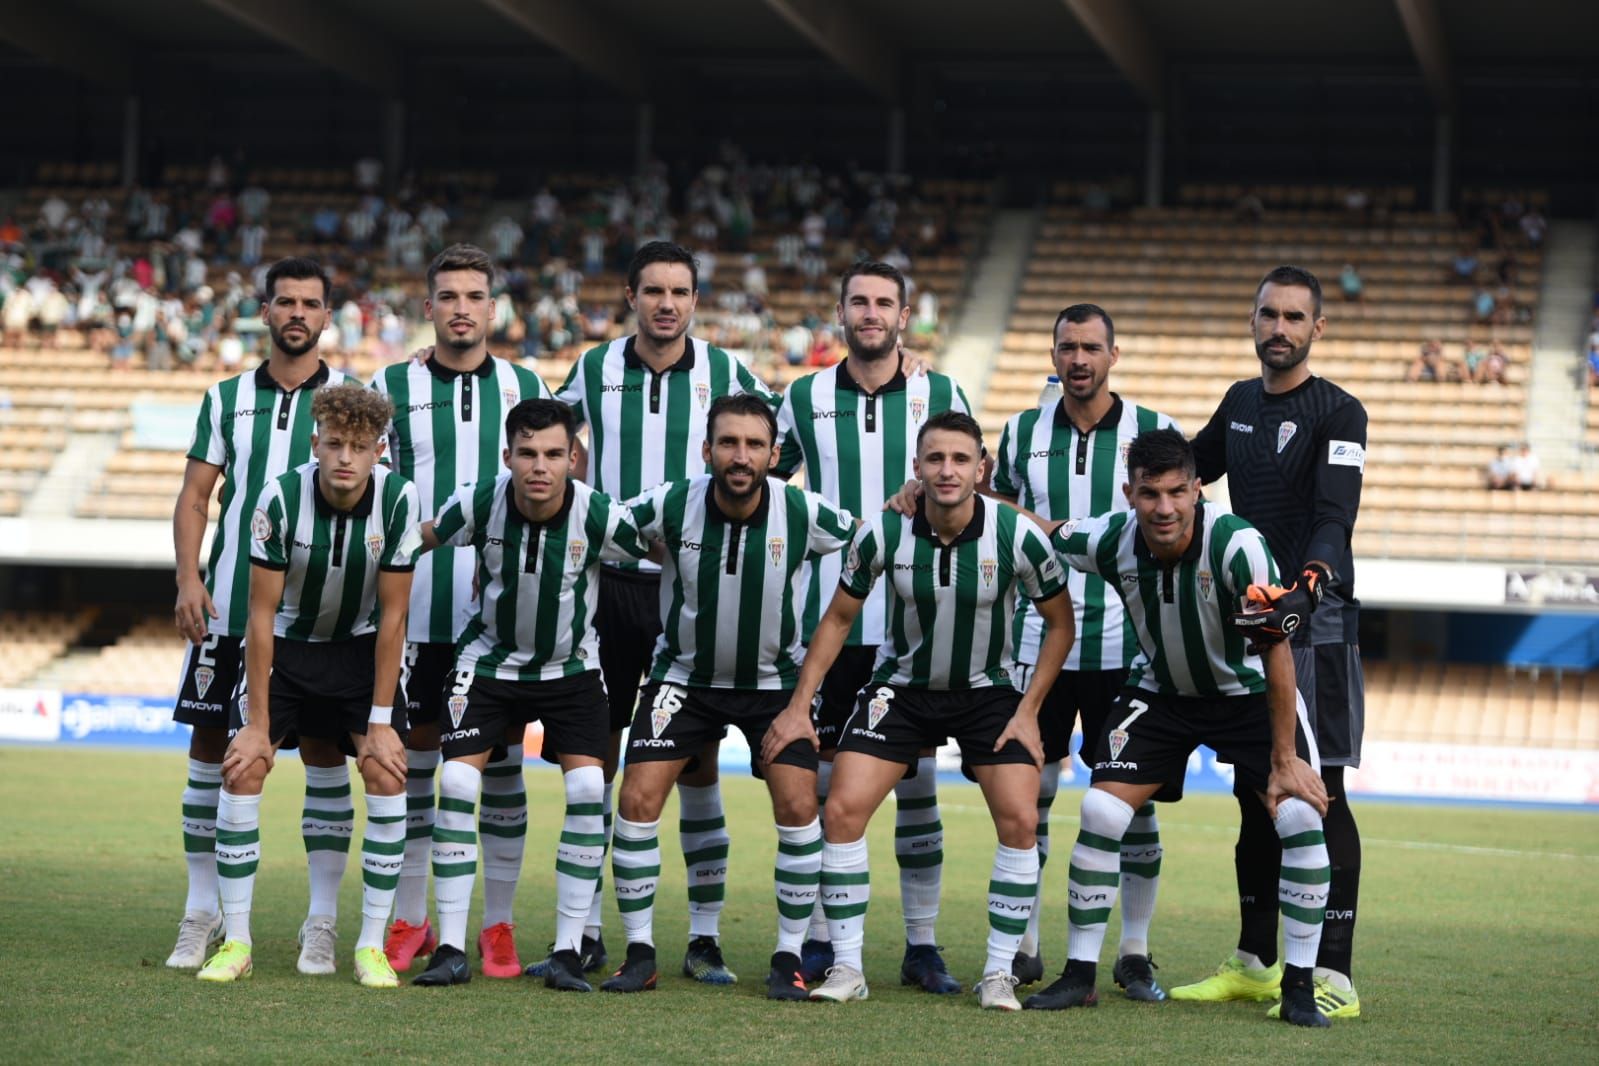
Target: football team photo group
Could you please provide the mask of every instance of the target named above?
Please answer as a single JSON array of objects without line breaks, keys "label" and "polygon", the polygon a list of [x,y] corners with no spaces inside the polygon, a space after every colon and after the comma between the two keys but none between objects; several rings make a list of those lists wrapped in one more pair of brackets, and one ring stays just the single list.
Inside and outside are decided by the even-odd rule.
[{"label": "football team photo group", "polygon": [[[1303,268],[1262,263],[1257,288],[1237,292],[1239,343],[1250,330],[1260,374],[1230,385],[1206,425],[1190,428],[1116,390],[1116,299],[1085,290],[1036,341],[1038,372],[1060,383],[987,440],[959,383],[901,345],[913,311],[899,268],[862,258],[833,281],[844,359],[774,392],[729,352],[693,333],[701,266],[683,246],[652,240],[633,254],[623,291],[636,331],[583,352],[560,383],[490,351],[497,260],[472,244],[449,245],[425,268],[432,344],[359,381],[317,354],[333,312],[325,267],[300,255],[272,262],[259,295],[267,345],[260,364],[205,391],[173,517],[177,627],[188,643],[174,718],[190,729],[186,782],[171,782],[188,887],[167,965],[220,985],[288,966],[381,989],[516,978],[571,992],[674,994],[674,980],[737,986],[721,937],[730,876],[765,879],[733,845],[720,772],[748,770],[767,790],[775,849],[767,908],[737,917],[771,931],[764,997],[850,1004],[889,980],[998,1011],[1088,1009],[1114,993],[1153,1011],[1200,1010],[1167,1002],[1255,1001],[1263,1016],[1315,1029],[1361,1014],[1352,965],[1362,850],[1343,775],[1360,761],[1364,702],[1351,545],[1365,464],[1367,413],[1357,398],[1312,371],[1310,354],[1327,326],[1319,280]],[[1221,965],[1177,984],[1154,963],[1182,923],[1155,925],[1165,853],[1159,812],[1182,799],[1191,756],[1203,745],[1232,768],[1237,830],[1203,846],[1235,849],[1237,944],[1209,944]],[[296,958],[256,950],[251,931],[263,858],[263,794],[283,791],[287,748],[303,763],[306,906]],[[993,848],[945,846],[937,751],[951,744],[986,808]],[[898,884],[904,951],[899,972],[870,972],[863,952],[872,897]],[[948,864],[989,867],[986,914],[941,907],[943,871]],[[1074,762],[1083,791],[1075,835],[1049,843],[1053,801]],[[559,767],[565,809],[529,803],[525,758]],[[986,929],[984,956],[944,958],[938,925]],[[554,864],[552,900],[515,900],[524,868]],[[340,922],[337,902],[353,850],[359,857],[360,915]],[[687,944],[657,940],[657,909],[687,909]],[[530,824],[560,827],[553,855],[527,848]],[[873,819],[892,821],[892,855],[867,846]],[[661,845],[674,794],[681,863]],[[1119,942],[1103,943],[1119,909]]]}]

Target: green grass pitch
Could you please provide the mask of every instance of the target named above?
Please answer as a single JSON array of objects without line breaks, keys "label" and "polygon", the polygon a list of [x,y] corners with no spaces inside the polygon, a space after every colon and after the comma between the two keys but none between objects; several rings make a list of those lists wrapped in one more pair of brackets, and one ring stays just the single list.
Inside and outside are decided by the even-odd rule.
[{"label": "green grass pitch", "polygon": [[[771,883],[775,841],[764,791],[746,776],[725,781],[733,844],[729,898],[722,925],[725,955],[742,980],[733,988],[700,987],[677,973],[687,920],[673,804],[662,822],[664,869],[655,925],[663,978],[658,991],[629,997],[559,994],[530,981],[475,980],[457,989],[362,990],[349,979],[349,960],[359,920],[359,859],[353,854],[341,897],[339,976],[307,979],[294,972],[295,936],[305,908],[305,876],[297,823],[303,778],[296,760],[286,757],[268,783],[255,914],[256,974],[235,986],[213,987],[162,966],[180,916],[185,880],[176,818],[184,763],[179,754],[5,747],[0,752],[0,1023],[6,1062],[388,1061],[479,1062],[501,1057],[630,1062],[1518,1062],[1598,1062],[1599,820],[1593,814],[1359,803],[1365,863],[1355,961],[1365,1017],[1311,1033],[1265,1020],[1265,1005],[1134,1004],[1118,995],[1103,961],[1099,1009],[1013,1015],[979,1012],[973,996],[933,997],[898,985],[902,943],[890,809],[871,828],[874,894],[867,935],[868,1002],[845,1005],[768,1003],[761,993],[775,928]],[[1232,872],[1235,808],[1228,797],[1198,796],[1160,811],[1166,852],[1152,947],[1167,987],[1205,976],[1231,949],[1236,917]],[[940,934],[952,972],[970,984],[981,967],[993,832],[975,787],[942,787],[946,859]],[[525,961],[540,956],[553,928],[553,848],[563,804],[554,772],[529,770],[531,829],[517,908],[519,946]],[[1053,821],[1056,854],[1045,873],[1045,965],[1056,972],[1064,958],[1066,856],[1075,832],[1078,792],[1062,792]],[[604,924],[613,958],[624,946],[611,899]]]}]

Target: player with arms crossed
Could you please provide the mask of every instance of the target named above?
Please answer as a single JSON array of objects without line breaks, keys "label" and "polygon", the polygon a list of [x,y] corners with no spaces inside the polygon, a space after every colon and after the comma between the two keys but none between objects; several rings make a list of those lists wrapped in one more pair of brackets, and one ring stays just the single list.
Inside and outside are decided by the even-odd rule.
[{"label": "player with arms crossed", "polygon": [[[657,240],[640,246],[630,263],[625,297],[638,319],[638,333],[590,349],[578,358],[557,394],[590,429],[585,481],[615,499],[631,499],[662,484],[705,473],[705,419],[711,403],[722,396],[751,393],[775,407],[779,400],[731,354],[687,333],[697,302],[697,268],[693,256],[679,245]],[[698,980],[719,984],[736,980],[721,958],[718,940],[730,848],[717,772],[718,733],[694,758],[679,780],[680,838],[689,877],[690,940],[685,963]],[[611,707],[611,744],[606,762],[605,819],[609,831],[612,779],[619,763],[621,731],[633,720],[639,687],[660,633],[660,565],[647,560],[623,565],[607,565],[602,574],[596,620],[601,670]],[[586,934],[585,955],[593,951],[591,967],[604,963],[600,926],[602,884],[598,884]],[[528,973],[542,976],[542,965],[535,963]]]},{"label": "player with arms crossed", "polygon": [[628,944],[626,962],[601,988],[612,992],[651,990],[657,981],[653,935],[653,902],[660,871],[658,821],[666,798],[691,757],[731,725],[740,728],[751,746],[753,772],[767,781],[779,840],[775,874],[779,933],[767,983],[769,999],[805,999],[799,951],[816,899],[822,843],[815,798],[816,751],[803,741],[765,752],[761,742],[772,720],[786,707],[796,678],[805,563],[848,544],[854,519],[819,496],[767,476],[776,456],[776,418],[761,397],[742,395],[717,398],[708,414],[704,455],[712,473],[657,487],[630,504],[640,533],[664,546],[662,627],[651,672],[629,733],[628,757],[613,848],[613,880]]},{"label": "player with arms crossed", "polygon": [[[949,410],[971,413],[965,395],[951,378],[938,373],[906,373],[899,352],[899,338],[909,318],[904,276],[889,263],[857,262],[842,274],[837,314],[849,352],[844,361],[791,383],[778,414],[781,446],[776,473],[786,478],[803,465],[807,487],[856,515],[874,514],[912,473],[917,432],[927,417]],[[958,993],[962,986],[949,974],[936,944],[935,926],[939,906],[944,836],[936,796],[936,762],[930,749],[919,757],[913,774],[896,784],[896,856],[907,935],[901,980],[935,993]],[[885,587],[874,585],[835,662],[822,682],[816,716],[821,752],[818,776],[818,804],[825,804],[839,733],[871,675],[886,629]],[[801,635],[812,633],[838,583],[841,558],[829,553],[809,568]],[[833,961],[825,917],[818,904],[802,954],[806,980],[819,980]]]},{"label": "player with arms crossed", "polygon": [[1096,1006],[1095,976],[1099,954],[1119,883],[1123,838],[1137,810],[1168,783],[1182,778],[1190,753],[1204,743],[1235,764],[1239,785],[1254,792],[1283,843],[1277,891],[1287,936],[1282,1018],[1298,1026],[1327,1026],[1314,1001],[1311,979],[1325,906],[1328,865],[1320,817],[1327,804],[1313,744],[1294,685],[1292,657],[1280,642],[1257,656],[1228,622],[1250,599],[1274,588],[1278,572],[1262,535],[1245,521],[1201,500],[1193,453],[1180,431],[1168,428],[1141,433],[1132,443],[1127,462],[1131,480],[1124,490],[1133,509],[1064,524],[1050,541],[1068,566],[1096,574],[1120,594],[1141,646],[1094,755],[1092,782],[1082,801],[1079,833],[1070,857],[1068,962],[1062,977],[1024,1003],[1029,1010]]},{"label": "player with arms crossed", "polygon": [[[1261,376],[1234,384],[1194,443],[1200,478],[1207,484],[1227,475],[1231,507],[1258,527],[1294,583],[1264,612],[1238,620],[1257,644],[1290,636],[1298,688],[1307,706],[1322,760],[1322,776],[1329,798],[1325,829],[1332,870],[1324,933],[1315,970],[1317,1004],[1331,1018],[1359,1017],[1360,1003],[1352,983],[1352,955],[1361,862],[1360,838],[1344,784],[1344,768],[1359,765],[1364,721],[1364,699],[1351,538],[1358,511],[1367,439],[1367,413],[1356,397],[1310,371],[1307,357],[1326,327],[1319,282],[1309,271],[1286,265],[1270,271],[1258,286],[1251,323]],[[1277,915],[1271,904],[1269,871],[1275,867],[1279,841],[1256,803],[1240,794],[1241,824],[1235,859],[1242,925],[1236,951],[1210,979],[1171,990],[1173,998],[1199,1000],[1274,999],[1281,973],[1276,961]]]},{"label": "player with arms crossed", "polygon": [[[873,813],[924,748],[954,736],[982,790],[999,835],[990,884],[987,957],[977,990],[982,1007],[1018,1010],[1012,966],[1037,890],[1039,865],[1035,837],[1041,747],[1037,718],[1044,698],[1059,673],[1073,638],[1073,619],[1063,573],[1038,526],[1014,508],[976,495],[984,452],[979,425],[967,414],[949,411],[927,418],[918,435],[915,472],[926,488],[913,517],[879,511],[856,533],[839,586],[814,635],[793,698],[762,744],[766,758],[800,740],[818,743],[811,721],[811,699],[835,660],[876,579],[888,575],[888,638],[879,648],[876,667],[841,735],[825,817],[821,888],[835,958],[825,981],[810,998],[840,1002],[867,997],[862,966],[864,919],[870,894],[866,828]],[[1037,604],[1047,623],[1035,677],[1025,693],[1015,691],[1009,671],[1011,618],[1018,589]]]},{"label": "player with arms crossed", "polygon": [[[487,253],[472,245],[456,244],[441,251],[428,266],[425,314],[432,322],[436,341],[423,359],[393,364],[376,375],[371,387],[393,399],[396,412],[388,433],[390,461],[399,473],[415,483],[426,514],[433,515],[460,488],[490,481],[500,472],[507,412],[523,401],[550,396],[537,374],[491,355],[486,343],[494,311],[494,263]],[[440,758],[439,738],[449,680],[456,668],[456,641],[472,616],[473,552],[447,543],[419,558],[412,589],[403,687],[411,729],[407,739],[407,846],[386,953],[397,972],[409,969],[416,955],[431,953],[438,940],[427,918],[426,891],[429,849],[435,816],[434,778]],[[511,979],[523,973],[514,942],[513,901],[523,860],[528,820],[520,738],[511,736],[483,769],[479,831],[483,840],[484,906],[478,945],[485,976]]]},{"label": "player with arms crossed", "polygon": [[[1052,405],[1011,416],[1002,432],[992,482],[993,494],[1018,505],[1043,522],[1085,518],[1114,510],[1121,487],[1128,483],[1126,461],[1131,441],[1143,430],[1177,426],[1171,417],[1126,401],[1108,388],[1109,373],[1119,360],[1112,318],[1101,307],[1084,303],[1061,310],[1054,325],[1052,361],[1064,395]],[[1045,761],[1041,779],[1038,837],[1041,869],[1047,862],[1049,816],[1076,719],[1082,723],[1079,758],[1090,771],[1095,747],[1138,647],[1118,594],[1096,575],[1070,569],[1067,574],[1077,635],[1061,675],[1051,688],[1039,717]],[[1113,978],[1133,1000],[1160,1001],[1167,997],[1155,977],[1148,942],[1162,855],[1153,801],[1140,806],[1122,842],[1121,870],[1122,932]],[[1038,612],[1026,603],[1015,615],[1016,684],[1025,689],[1035,665],[1044,625]],[[1042,888],[1016,961],[1015,974],[1023,985],[1039,980],[1044,972],[1039,943]]]},{"label": "player with arms crossed", "polygon": [[513,406],[505,420],[503,460],[508,472],[457,491],[420,531],[426,548],[448,543],[476,552],[482,599],[461,638],[461,650],[447,690],[440,807],[432,836],[432,859],[440,921],[439,946],[415,985],[447,985],[468,982],[471,972],[464,952],[466,920],[479,851],[472,818],[485,768],[494,754],[520,739],[528,723],[541,721],[545,737],[560,754],[566,806],[556,858],[556,938],[544,979],[549,988],[590,992],[580,960],[581,938],[600,871],[604,845],[601,805],[609,712],[599,672],[593,621],[601,559],[637,559],[647,552],[624,507],[568,476],[575,459],[576,423],[569,407],[553,399],[532,399]]},{"label": "player with arms crossed", "polygon": [[[241,646],[248,620],[251,512],[262,489],[275,478],[309,460],[313,433],[311,401],[316,388],[345,380],[316,355],[316,345],[329,317],[329,283],[317,260],[295,257],[276,262],[267,270],[262,314],[270,340],[269,358],[254,370],[219,382],[203,398],[173,519],[177,577],[176,626],[191,645],[186,655],[174,719],[192,726],[187,783],[181,799],[183,840],[188,870],[188,898],[175,947],[165,965],[196,970],[223,935],[216,861],[216,820],[223,758],[228,742],[228,700],[241,676]],[[302,930],[301,972],[333,973],[333,918],[353,828],[348,767],[341,753],[326,767],[306,758],[306,802],[302,827],[311,884],[311,906]],[[203,575],[198,559],[217,477],[222,476],[221,512]]]},{"label": "player with arms crossed", "polygon": [[407,480],[376,465],[392,410],[390,402],[355,383],[320,389],[313,402],[313,461],[277,478],[262,491],[251,520],[251,567],[245,689],[236,699],[236,732],[224,759],[216,844],[226,942],[197,974],[205,982],[231,982],[252,973],[251,906],[260,850],[259,815],[262,789],[280,746],[295,746],[324,764],[353,750],[366,790],[367,826],[362,848],[363,920],[354,955],[355,980],[367,987],[397,987],[398,981],[381,948],[397,882],[405,825],[405,756],[390,702],[398,684],[413,558],[420,545],[417,493]]}]

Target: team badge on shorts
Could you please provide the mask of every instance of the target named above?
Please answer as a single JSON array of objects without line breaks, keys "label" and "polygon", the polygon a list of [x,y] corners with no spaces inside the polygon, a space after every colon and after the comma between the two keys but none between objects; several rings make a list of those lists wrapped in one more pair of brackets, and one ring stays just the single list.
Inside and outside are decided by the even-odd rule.
[{"label": "team badge on shorts", "polygon": [[710,388],[708,383],[704,382],[697,382],[694,386],[694,392],[698,403],[701,408],[706,407],[709,401]]},{"label": "team badge on shorts", "polygon": [[214,671],[211,667],[199,666],[194,669],[194,675],[197,698],[203,700],[214,678]]},{"label": "team badge on shorts", "polygon": [[242,693],[238,696],[237,703],[241,725],[247,725],[249,712],[247,693]]},{"label": "team badge on shorts", "polygon": [[384,537],[380,534],[371,534],[366,539],[366,544],[371,557],[375,562],[380,558],[384,544]]},{"label": "team badge on shorts", "polygon": [[990,558],[981,559],[980,566],[980,573],[985,587],[991,587],[997,574],[997,560]]},{"label": "team badge on shorts", "polygon": [[446,700],[453,728],[459,729],[468,705],[468,697],[464,695],[452,695]]},{"label": "team badge on shorts", "polygon": [[774,566],[780,565],[782,561],[784,552],[784,538],[780,537],[774,537],[769,539],[768,544],[768,550],[771,561]]},{"label": "team badge on shorts", "polygon": [[1117,728],[1110,731],[1108,736],[1110,756],[1112,761],[1119,759],[1120,754],[1130,738],[1129,734],[1125,729]]},{"label": "team badge on shorts", "polygon": [[651,725],[655,739],[659,739],[670,723],[674,715],[680,708],[685,691],[672,685],[662,685],[658,691],[652,704],[651,715]]},{"label": "team badge on shorts", "polygon": [[874,731],[890,709],[890,700],[894,694],[889,688],[879,688],[874,697],[868,704],[868,729]]},{"label": "team badge on shorts", "polygon": [[568,550],[568,554],[571,565],[575,568],[580,566],[586,553],[586,541],[577,539],[570,542]]},{"label": "team badge on shorts", "polygon": [[926,400],[921,397],[911,397],[909,400],[909,409],[913,422],[921,422],[926,412]]},{"label": "team badge on shorts", "polygon": [[1286,421],[1281,424],[1279,430],[1277,444],[1277,453],[1281,454],[1297,431],[1297,424],[1291,421]]}]

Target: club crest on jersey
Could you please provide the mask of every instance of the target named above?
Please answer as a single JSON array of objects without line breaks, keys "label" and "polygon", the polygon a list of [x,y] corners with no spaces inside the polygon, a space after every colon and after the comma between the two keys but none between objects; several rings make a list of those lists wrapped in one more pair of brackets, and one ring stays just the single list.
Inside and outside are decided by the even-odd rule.
[{"label": "club crest on jersey", "polygon": [[459,729],[468,705],[468,696],[459,694],[450,696],[447,702],[449,712],[454,729]]},{"label": "club crest on jersey", "polygon": [[586,554],[586,541],[579,539],[575,539],[569,543],[568,554],[570,563],[574,568],[580,566]]},{"label": "club crest on jersey", "polygon": [[885,688],[879,688],[874,697],[868,704],[868,729],[874,731],[887,713],[890,707],[890,700],[893,694],[892,690]]},{"label": "club crest on jersey", "polygon": [[256,509],[252,515],[251,524],[251,533],[256,541],[265,541],[269,539],[272,531],[270,521],[264,510]]},{"label": "club crest on jersey", "polygon": [[1297,431],[1297,424],[1291,421],[1286,421],[1281,424],[1279,430],[1277,444],[1277,453],[1281,454]]},{"label": "club crest on jersey", "polygon": [[858,547],[853,541],[849,547],[846,557],[844,572],[846,576],[852,577],[860,568],[861,561]]},{"label": "club crest on jersey", "polygon": [[384,537],[380,534],[371,534],[366,539],[366,544],[371,557],[375,562],[380,558],[384,545]]},{"label": "club crest on jersey", "polygon": [[501,389],[502,395],[502,400],[507,408],[514,407],[519,401],[519,395],[517,391],[509,388]]},{"label": "club crest on jersey", "polygon": [[781,564],[783,558],[785,541],[783,537],[774,537],[769,539],[768,544],[769,556],[773,565],[776,566]]},{"label": "club crest on jersey", "polygon": [[1108,736],[1110,757],[1112,761],[1119,759],[1120,754],[1130,738],[1126,730],[1119,728],[1110,731]]},{"label": "club crest on jersey", "polygon": [[909,410],[913,421],[918,422],[922,421],[926,411],[926,400],[921,397],[911,397],[909,400]]},{"label": "club crest on jersey", "polygon": [[1199,570],[1197,577],[1197,582],[1201,598],[1210,599],[1212,584],[1212,574],[1207,570]]},{"label": "club crest on jersey", "polygon": [[1119,445],[1119,460],[1121,465],[1125,467],[1130,452],[1131,440],[1122,440]]},{"label": "club crest on jersey", "polygon": [[697,382],[694,386],[694,392],[698,403],[701,408],[705,408],[709,402],[710,394],[710,388],[708,383],[704,382]]},{"label": "club crest on jersey", "polygon": [[194,675],[197,698],[203,700],[214,678],[214,671],[211,667],[203,666],[197,666],[194,671]]},{"label": "club crest on jersey", "polygon": [[980,566],[980,573],[985,587],[991,587],[997,574],[997,560],[990,558],[981,559]]}]

